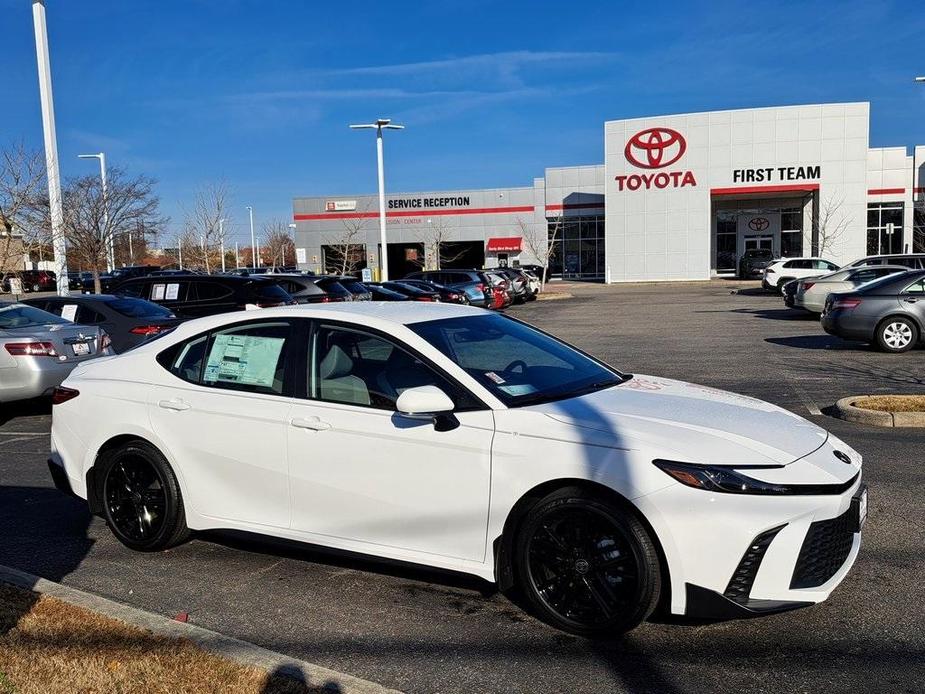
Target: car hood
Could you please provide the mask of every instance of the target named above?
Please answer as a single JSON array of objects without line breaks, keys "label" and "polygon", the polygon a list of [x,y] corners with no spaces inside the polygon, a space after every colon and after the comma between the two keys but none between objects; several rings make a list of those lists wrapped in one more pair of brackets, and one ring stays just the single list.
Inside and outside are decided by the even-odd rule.
[{"label": "car hood", "polygon": [[[827,442],[828,432],[803,418],[775,405],[749,397],[708,387],[669,379],[638,375],[621,385],[571,399],[543,404],[530,408],[573,428],[572,439],[600,445],[600,433],[604,433],[614,446],[655,448],[682,461],[732,465],[787,465],[811,453]],[[581,431],[593,431],[599,434],[589,438]]]}]

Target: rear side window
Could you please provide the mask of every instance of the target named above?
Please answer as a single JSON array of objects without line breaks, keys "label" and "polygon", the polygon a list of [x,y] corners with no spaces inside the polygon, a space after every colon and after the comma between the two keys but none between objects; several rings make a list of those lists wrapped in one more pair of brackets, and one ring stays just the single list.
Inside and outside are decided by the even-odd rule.
[{"label": "rear side window", "polygon": [[75,322],[84,325],[91,325],[105,322],[106,319],[104,315],[84,305],[80,305],[77,309]]},{"label": "rear side window", "polygon": [[275,301],[284,302],[289,301],[291,298],[285,290],[277,284],[269,282],[258,282],[254,288],[255,294],[263,299],[270,299]]},{"label": "rear side window", "polygon": [[925,277],[915,282],[909,286],[903,291],[906,293],[925,294]]},{"label": "rear side window", "polygon": [[187,291],[186,301],[213,301],[228,297],[232,292],[230,288],[217,282],[204,281],[206,282],[191,282]]},{"label": "rear side window", "polygon": [[121,315],[134,318],[169,318],[174,315],[167,309],[154,303],[142,300],[130,298],[119,298],[106,302],[107,306]]},{"label": "rear side window", "polygon": [[127,283],[118,287],[118,294],[123,296],[141,298],[143,294],[146,294],[147,285],[142,282],[138,282],[134,283]]}]

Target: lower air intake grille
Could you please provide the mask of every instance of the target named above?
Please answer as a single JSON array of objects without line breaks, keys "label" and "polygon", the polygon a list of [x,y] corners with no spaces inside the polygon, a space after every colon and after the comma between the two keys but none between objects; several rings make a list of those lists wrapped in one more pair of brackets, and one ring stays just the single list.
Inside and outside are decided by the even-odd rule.
[{"label": "lower air intake grille", "polygon": [[747,602],[759,568],[767,549],[776,535],[784,527],[783,525],[767,531],[757,536],[751,543],[739,563],[725,591],[724,596],[738,603],[743,603]]},{"label": "lower air intake grille", "polygon": [[841,567],[847,559],[852,547],[854,534],[850,527],[850,509],[842,515],[833,519],[812,523],[803,542],[790,585],[790,589],[817,587],[829,580]]}]

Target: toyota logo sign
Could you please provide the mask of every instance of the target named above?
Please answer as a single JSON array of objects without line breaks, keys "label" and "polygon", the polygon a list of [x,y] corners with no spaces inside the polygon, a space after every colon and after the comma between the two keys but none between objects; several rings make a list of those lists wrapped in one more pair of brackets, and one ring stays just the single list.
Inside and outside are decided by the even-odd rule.
[{"label": "toyota logo sign", "polygon": [[664,168],[678,161],[683,155],[686,150],[686,140],[680,133],[670,128],[656,127],[640,131],[630,138],[625,147],[624,153],[627,161],[638,167],[648,169]]},{"label": "toyota logo sign", "polygon": [[767,229],[771,225],[768,219],[760,217],[751,219],[748,223],[748,227],[754,231],[763,231]]}]

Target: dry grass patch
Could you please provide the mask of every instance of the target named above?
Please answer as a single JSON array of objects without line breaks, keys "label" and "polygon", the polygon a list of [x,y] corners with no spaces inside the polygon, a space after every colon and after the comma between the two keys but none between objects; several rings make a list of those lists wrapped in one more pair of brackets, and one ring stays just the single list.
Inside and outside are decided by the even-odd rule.
[{"label": "dry grass patch", "polygon": [[883,396],[868,396],[858,399],[852,403],[853,406],[865,409],[886,412],[925,412],[925,395],[885,395]]},{"label": "dry grass patch", "polygon": [[0,694],[113,693],[218,693],[289,694],[324,691],[319,688],[311,688],[290,678],[269,675],[263,670],[244,666],[208,653],[188,641],[161,637],[141,629],[46,596],[0,584]]}]

